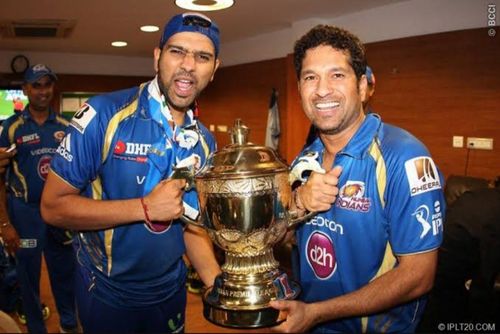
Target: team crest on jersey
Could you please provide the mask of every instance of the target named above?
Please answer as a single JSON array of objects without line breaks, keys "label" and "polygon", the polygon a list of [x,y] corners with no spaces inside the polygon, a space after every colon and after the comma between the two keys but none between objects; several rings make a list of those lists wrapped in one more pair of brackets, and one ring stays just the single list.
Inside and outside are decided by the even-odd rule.
[{"label": "team crest on jersey", "polygon": [[306,257],[309,265],[317,278],[325,280],[331,277],[336,270],[337,266],[336,256],[332,239],[326,234],[315,230],[309,237],[305,246],[306,248]]},{"label": "team crest on jersey", "polygon": [[436,167],[433,161],[430,157],[422,156],[415,158],[411,159],[405,162],[405,167],[410,189],[411,196],[419,195],[420,194],[437,189],[441,189],[441,186],[438,172]]},{"label": "team crest on jersey", "polygon": [[368,212],[370,208],[371,204],[371,200],[364,196],[365,192],[365,183],[360,181],[347,181],[345,185],[339,190],[339,194],[335,203],[337,207],[353,211],[362,212]]},{"label": "team crest on jersey", "polygon": [[24,135],[20,137],[19,136],[16,140],[16,144],[18,145],[25,144],[36,144],[40,143],[41,139],[39,135],[37,133],[33,133],[31,134]]},{"label": "team crest on jersey", "polygon": [[50,166],[50,164],[52,157],[51,155],[45,155],[41,157],[38,162],[37,171],[40,178],[44,181],[45,181],[49,172]]},{"label": "team crest on jersey", "polygon": [[56,142],[60,143],[63,139],[65,135],[65,131],[57,131],[55,132],[54,133],[54,137],[56,141]]},{"label": "team crest on jersey", "polygon": [[93,118],[95,117],[96,113],[95,109],[91,106],[86,103],[75,113],[70,123],[70,125],[74,127],[76,129],[81,133],[83,134],[86,128]]},{"label": "team crest on jersey", "polygon": [[151,144],[139,143],[125,142],[121,140],[118,140],[115,145],[113,152],[113,158],[141,163],[146,163],[148,158],[147,157],[148,152],[152,145]]}]

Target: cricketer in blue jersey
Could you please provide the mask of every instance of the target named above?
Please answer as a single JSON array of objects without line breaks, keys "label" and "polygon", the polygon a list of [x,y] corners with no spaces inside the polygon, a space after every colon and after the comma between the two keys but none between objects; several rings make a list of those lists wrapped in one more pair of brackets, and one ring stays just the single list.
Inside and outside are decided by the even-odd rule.
[{"label": "cricketer in blue jersey", "polygon": [[[425,305],[425,294],[432,288],[437,260],[437,249],[441,245],[445,204],[442,188],[443,179],[425,146],[407,131],[384,123],[377,114],[364,114],[363,103],[367,94],[366,62],[364,49],[358,38],[343,29],[319,24],[296,42],[294,56],[303,111],[319,130],[319,137],[303,150],[292,164],[292,172],[302,177],[303,182],[295,191],[294,204],[299,211],[317,212],[314,216],[298,227],[295,234],[299,255],[298,279],[302,287],[301,301],[274,301],[271,305],[287,314],[287,320],[274,329],[289,332],[414,332]],[[316,166],[318,171],[303,176],[303,165]]]},{"label": "cricketer in blue jersey", "polygon": [[171,179],[175,167],[186,166],[196,170],[202,167],[210,153],[216,149],[214,137],[197,119],[194,112],[195,99],[213,78],[219,64],[219,31],[217,25],[206,16],[195,13],[175,15],[165,26],[159,45],[154,51],[155,79],[140,86],[90,98],[74,116],[52,163],[42,201],[43,214],[49,223],[78,230],[79,290],[77,294],[78,309],[84,332],[182,332],[184,328],[186,297],[186,267],[182,256],[185,252],[206,286],[211,286],[220,269],[214,256],[212,244],[205,231],[182,225],[178,218],[183,214],[195,219],[199,211],[196,190],[185,190],[186,180]]},{"label": "cricketer in blue jersey", "polygon": [[[16,152],[6,172],[7,194],[7,206],[10,223],[1,222],[2,236],[8,250],[15,253],[16,261],[16,270],[21,292],[22,306],[20,320],[27,324],[29,333],[46,333],[40,297],[41,256],[43,252],[46,261],[50,282],[60,319],[61,329],[66,331],[75,330],[77,326],[75,307],[74,277],[75,259],[72,244],[72,235],[63,230],[52,226],[47,226],[42,219],[40,211],[40,203],[43,187],[49,170],[50,162],[63,138],[69,121],[54,112],[50,107],[54,94],[54,86],[57,78],[50,68],[42,64],[29,67],[24,76],[23,90],[29,101],[23,111],[10,117],[2,123],[0,134],[0,146],[4,147],[16,144]],[[2,192],[1,211],[5,210],[5,197]]]}]

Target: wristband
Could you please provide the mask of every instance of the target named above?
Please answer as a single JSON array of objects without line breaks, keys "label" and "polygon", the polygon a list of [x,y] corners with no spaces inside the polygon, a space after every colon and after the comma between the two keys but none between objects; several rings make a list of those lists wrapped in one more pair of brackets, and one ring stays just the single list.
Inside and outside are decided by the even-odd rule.
[{"label": "wristband", "polygon": [[149,225],[150,225],[151,227],[152,223],[149,217],[148,212],[148,208],[144,201],[144,198],[142,197],[141,196],[140,200],[143,210],[145,218],[145,222]]}]

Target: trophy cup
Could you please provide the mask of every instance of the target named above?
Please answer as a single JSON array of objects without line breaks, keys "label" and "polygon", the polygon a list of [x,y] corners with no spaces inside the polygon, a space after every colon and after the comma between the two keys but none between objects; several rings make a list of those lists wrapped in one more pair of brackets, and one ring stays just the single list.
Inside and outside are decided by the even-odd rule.
[{"label": "trophy cup", "polygon": [[194,182],[198,193],[200,208],[200,216],[197,222],[184,216],[182,220],[206,229],[212,241],[225,252],[225,262],[221,267],[222,272],[216,279],[213,286],[207,289],[203,294],[204,316],[210,321],[221,326],[241,328],[254,328],[272,326],[284,320],[279,317],[279,312],[269,306],[269,301],[279,299],[295,299],[300,291],[299,285],[288,278],[287,274],[279,269],[278,264],[273,255],[273,246],[283,238],[288,228],[310,216],[298,219],[296,213],[289,211],[292,192],[289,177],[288,167],[271,148],[247,143],[249,129],[238,119],[231,131],[232,143],[209,157],[205,166],[187,182]]}]

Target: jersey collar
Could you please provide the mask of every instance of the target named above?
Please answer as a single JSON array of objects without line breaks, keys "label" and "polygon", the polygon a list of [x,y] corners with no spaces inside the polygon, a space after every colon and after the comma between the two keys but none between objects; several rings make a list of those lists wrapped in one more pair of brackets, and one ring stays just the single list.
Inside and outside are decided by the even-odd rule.
[{"label": "jersey collar", "polygon": [[[33,118],[30,113],[29,108],[29,104],[27,104],[23,111],[21,113],[21,118],[22,116],[24,120],[29,120],[27,119],[33,120]],[[51,121],[55,120],[56,116],[55,112],[49,106],[49,114],[46,120],[47,121]]]},{"label": "jersey collar", "polygon": [[366,115],[365,119],[359,128],[341,152],[361,160],[368,151],[373,140],[378,134],[381,124],[381,119],[379,115],[372,113]]}]

